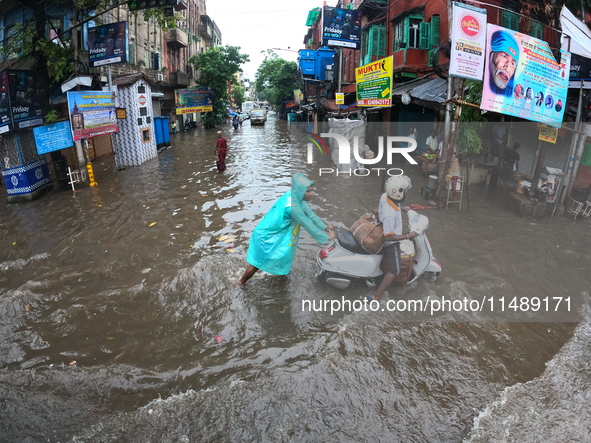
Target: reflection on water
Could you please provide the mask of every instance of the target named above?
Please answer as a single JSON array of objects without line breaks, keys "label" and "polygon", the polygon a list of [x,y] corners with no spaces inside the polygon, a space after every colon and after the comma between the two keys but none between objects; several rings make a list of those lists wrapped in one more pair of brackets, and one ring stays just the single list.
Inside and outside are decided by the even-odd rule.
[{"label": "reflection on water", "polygon": [[[239,131],[224,128],[229,143],[228,170],[220,175],[215,168],[215,131],[196,130],[175,135],[172,148],[140,167],[116,171],[110,158],[95,164],[98,187],[72,192],[55,192],[32,203],[0,206],[0,337],[0,385],[4,402],[0,426],[7,441],[257,441],[459,441],[470,434],[474,418],[494,403],[505,388],[540,377],[546,365],[571,337],[576,323],[509,323],[443,316],[437,322],[414,322],[384,313],[339,313],[301,312],[301,300],[345,297],[355,301],[368,290],[356,288],[341,292],[313,281],[318,245],[305,233],[289,278],[257,274],[243,291],[233,285],[243,271],[249,235],[260,218],[289,186],[292,166],[307,172],[318,183],[312,206],[321,218],[342,228],[350,226],[363,211],[376,206],[382,179],[375,177],[361,184],[357,178],[318,177],[314,167],[303,162],[304,145],[284,122],[271,117],[264,127],[250,127],[248,120]],[[415,284],[390,290],[390,298],[404,298],[538,294],[583,296],[588,290],[589,249],[581,240],[589,230],[587,221],[519,219],[475,189],[471,198],[471,211],[429,210],[431,244],[445,271],[435,283],[424,279]],[[421,177],[411,172],[415,184],[408,203],[426,203],[419,194]],[[526,401],[520,408],[540,406]]]}]

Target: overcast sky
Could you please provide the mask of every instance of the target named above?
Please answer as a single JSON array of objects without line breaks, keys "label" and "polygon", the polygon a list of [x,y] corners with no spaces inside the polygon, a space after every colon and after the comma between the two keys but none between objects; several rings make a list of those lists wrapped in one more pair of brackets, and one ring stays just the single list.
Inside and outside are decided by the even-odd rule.
[{"label": "overcast sky", "polygon": [[[207,0],[207,14],[216,23],[222,34],[222,43],[241,47],[241,52],[249,55],[251,61],[243,66],[244,76],[254,82],[255,74],[264,57],[261,51],[274,48],[290,49],[294,51],[304,48],[303,40],[308,29],[305,25],[309,10],[324,5],[324,0],[297,0],[293,2],[288,2],[273,0],[256,0],[248,2],[243,0]],[[298,56],[297,52],[281,51],[274,51],[281,57],[287,60],[296,61]],[[336,5],[336,0],[328,0],[327,5]]]}]

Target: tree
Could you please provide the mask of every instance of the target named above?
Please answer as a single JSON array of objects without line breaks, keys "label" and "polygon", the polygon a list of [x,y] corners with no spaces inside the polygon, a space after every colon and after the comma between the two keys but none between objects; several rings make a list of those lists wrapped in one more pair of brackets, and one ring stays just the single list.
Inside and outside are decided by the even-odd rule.
[{"label": "tree", "polygon": [[278,57],[276,53],[271,50],[267,50],[264,61],[262,62],[257,71],[256,88],[260,98],[264,98],[270,103],[274,105],[279,105],[284,101],[293,100],[294,96],[294,90],[297,89],[297,75],[298,71],[297,64]]},{"label": "tree", "polygon": [[206,86],[210,88],[213,95],[213,111],[205,115],[204,120],[205,125],[209,127],[217,124],[221,124],[222,115],[226,112],[226,105],[229,101],[228,85],[231,84],[238,86],[238,82],[234,76],[237,72],[242,72],[241,65],[249,61],[248,55],[240,53],[240,47],[227,45],[223,47],[217,47],[192,57],[189,62],[193,64],[195,69],[199,73],[196,81],[199,86]]},{"label": "tree", "polygon": [[[457,143],[460,148],[463,155],[478,154],[482,152],[482,131],[484,123],[488,121],[482,114],[479,108],[471,106],[465,106],[461,113],[460,120]],[[467,93],[464,100],[468,103],[475,105],[480,105],[483,91],[483,82],[470,80],[466,84]]]},{"label": "tree", "polygon": [[236,106],[236,107],[241,108],[242,105],[245,100],[245,89],[242,85],[237,85],[233,88],[232,93],[232,97]]}]

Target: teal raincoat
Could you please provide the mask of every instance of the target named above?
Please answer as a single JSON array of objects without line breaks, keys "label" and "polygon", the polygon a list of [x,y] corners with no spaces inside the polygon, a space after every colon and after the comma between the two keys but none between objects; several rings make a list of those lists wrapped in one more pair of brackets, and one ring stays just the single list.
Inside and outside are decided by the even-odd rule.
[{"label": "teal raincoat", "polygon": [[303,175],[299,173],[292,176],[292,189],[281,196],[271,209],[258,224],[253,233],[250,242],[247,257],[248,263],[266,272],[276,275],[286,275],[290,272],[298,243],[301,226],[316,240],[323,245],[330,238],[324,230],[327,226],[312,210],[303,199],[307,188],[314,183]]}]

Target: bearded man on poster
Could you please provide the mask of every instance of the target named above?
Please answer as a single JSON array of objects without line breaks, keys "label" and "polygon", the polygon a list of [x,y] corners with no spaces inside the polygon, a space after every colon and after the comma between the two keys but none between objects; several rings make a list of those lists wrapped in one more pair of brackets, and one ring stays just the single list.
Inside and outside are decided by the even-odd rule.
[{"label": "bearded man on poster", "polygon": [[493,33],[491,37],[491,50],[488,61],[489,71],[489,82],[490,90],[497,94],[511,97],[514,88],[513,85],[514,75],[516,70],[519,57],[519,47],[516,41],[511,34],[502,30],[498,30]]}]

